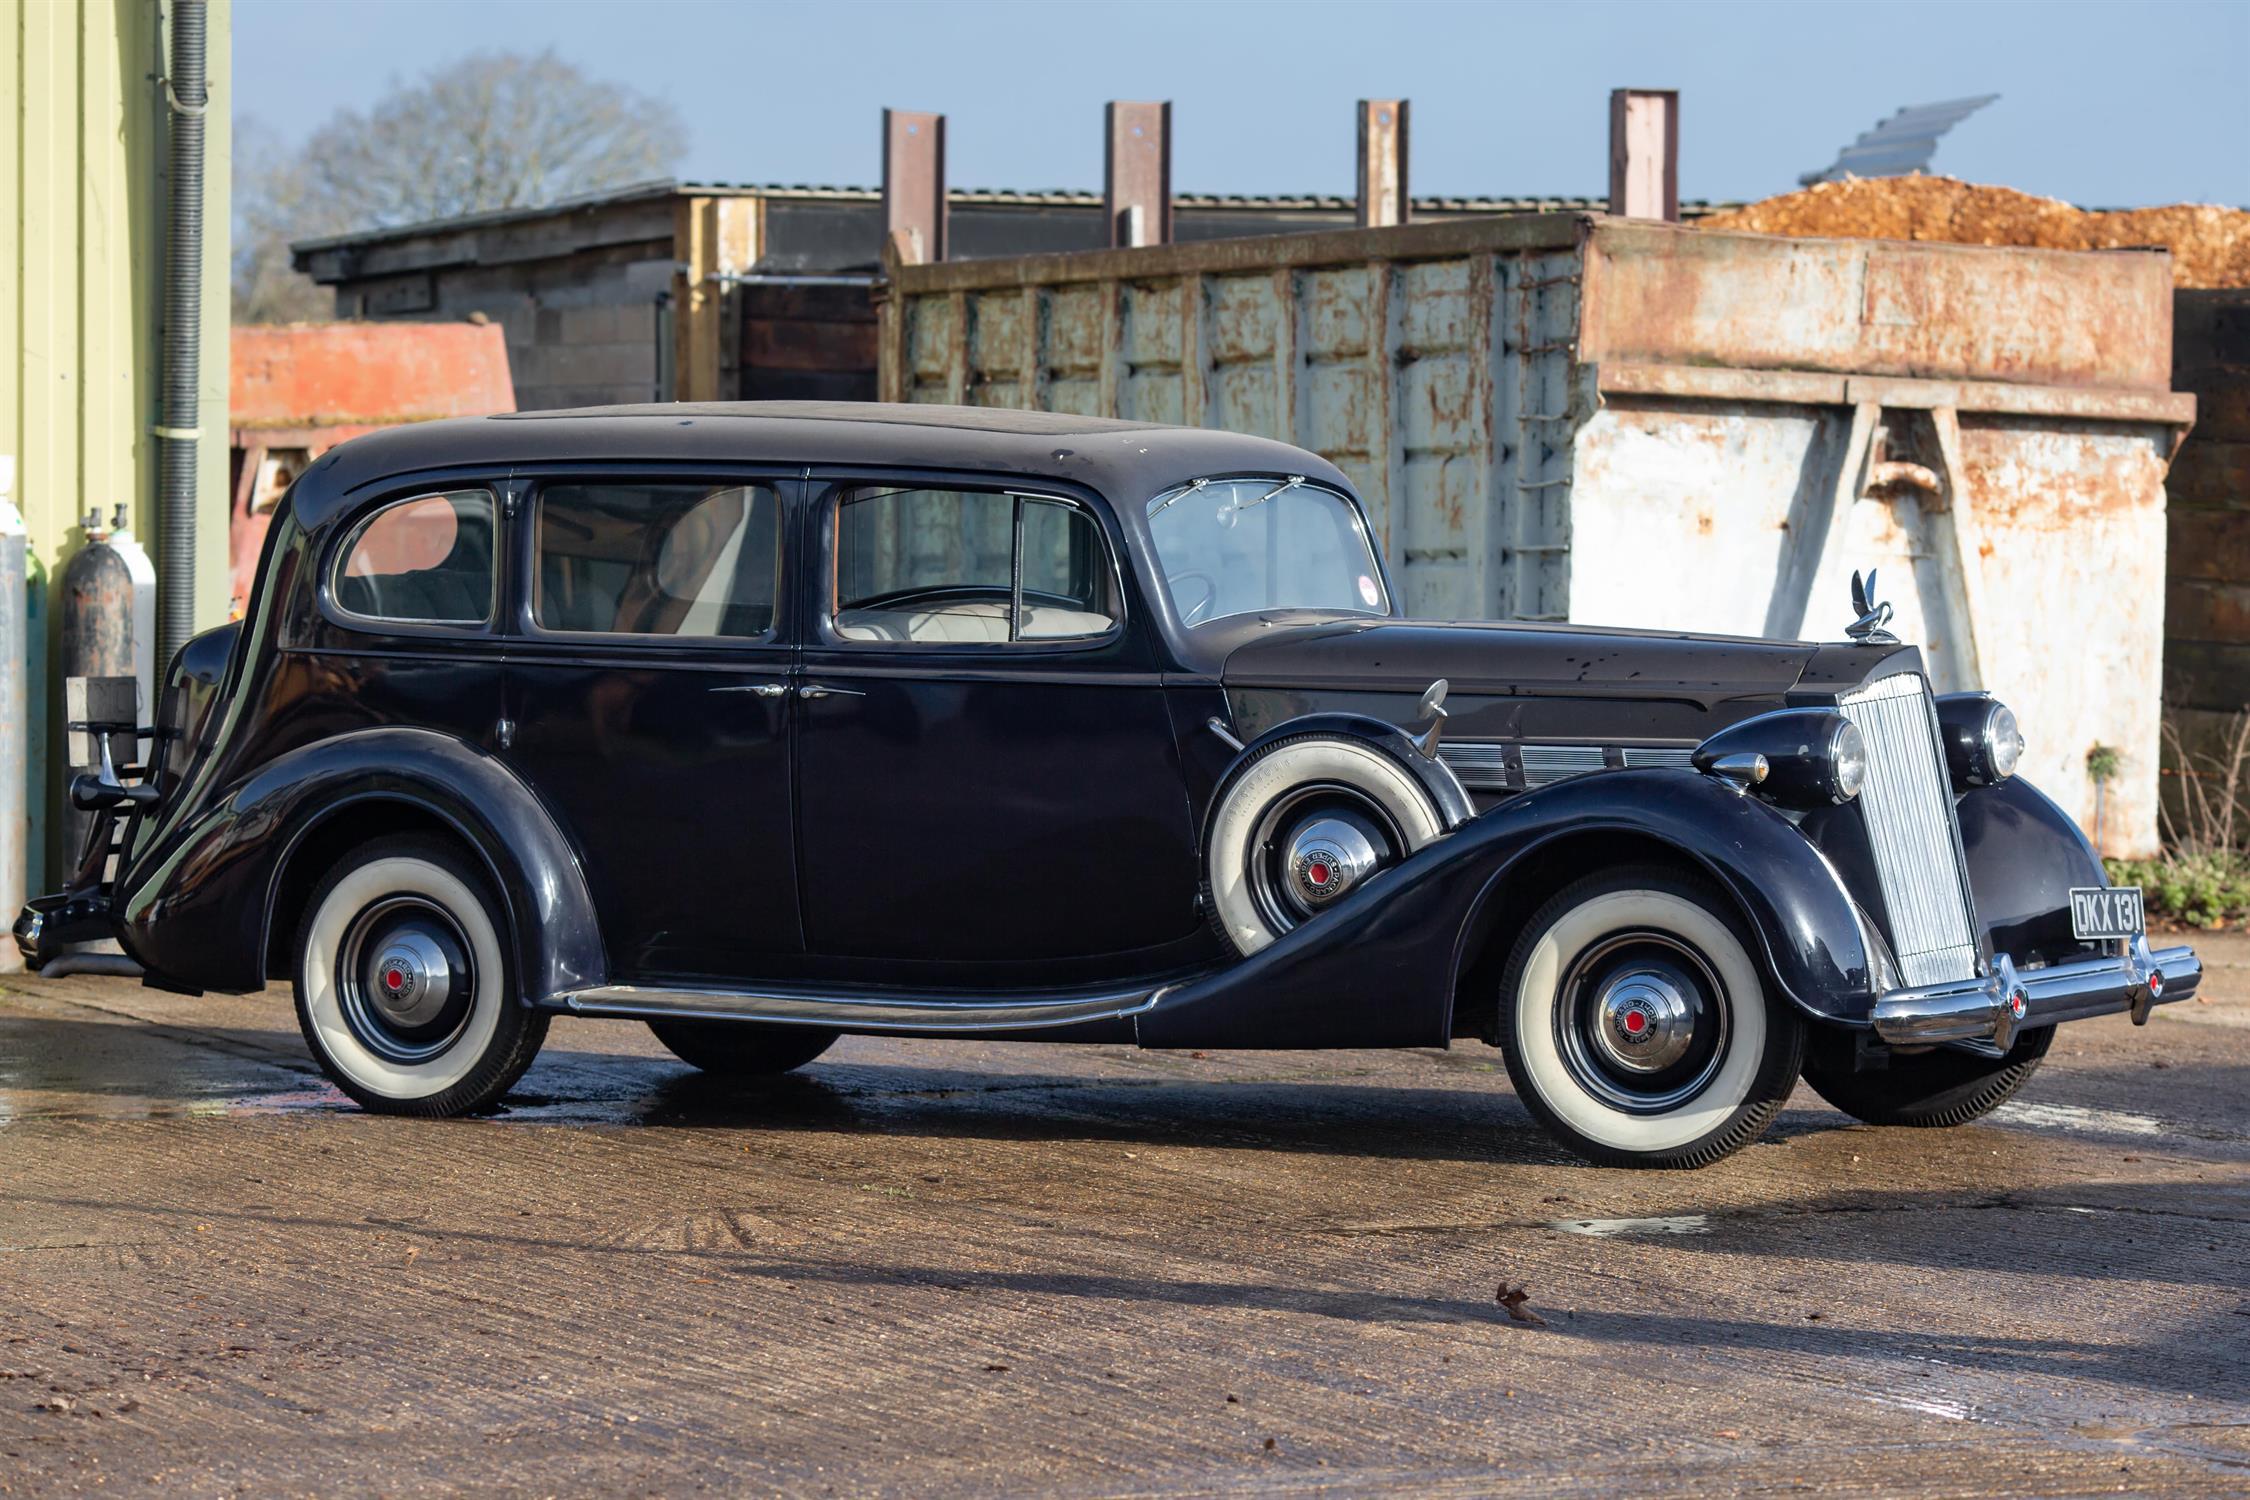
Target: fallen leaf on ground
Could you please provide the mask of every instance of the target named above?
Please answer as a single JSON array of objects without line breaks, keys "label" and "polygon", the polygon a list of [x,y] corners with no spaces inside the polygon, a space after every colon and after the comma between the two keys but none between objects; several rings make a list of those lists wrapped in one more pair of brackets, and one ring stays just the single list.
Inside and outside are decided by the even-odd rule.
[{"label": "fallen leaf on ground", "polygon": [[983,1366],[985,1373],[1004,1373],[1010,1371],[1010,1366],[1003,1363],[988,1363]]},{"label": "fallen leaf on ground", "polygon": [[1528,1286],[1511,1289],[1504,1280],[1499,1285],[1495,1299],[1512,1320],[1532,1326],[1546,1326],[1546,1320],[1524,1306],[1528,1298]]}]

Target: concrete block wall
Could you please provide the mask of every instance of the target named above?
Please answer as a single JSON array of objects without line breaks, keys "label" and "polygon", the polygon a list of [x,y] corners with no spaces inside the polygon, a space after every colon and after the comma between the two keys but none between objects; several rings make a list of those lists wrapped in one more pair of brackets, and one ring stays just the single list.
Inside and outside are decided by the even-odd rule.
[{"label": "concrete block wall", "polygon": [[[2168,478],[2169,522],[2164,694],[2167,722],[2191,758],[2220,753],[2236,715],[2250,710],[2250,290],[2181,290],[2175,294],[2174,388],[2197,396],[2197,423],[2175,458]],[[2182,801],[2177,761],[2166,766],[2167,803],[2176,813]],[[2250,837],[2250,804],[2238,817]]]}]

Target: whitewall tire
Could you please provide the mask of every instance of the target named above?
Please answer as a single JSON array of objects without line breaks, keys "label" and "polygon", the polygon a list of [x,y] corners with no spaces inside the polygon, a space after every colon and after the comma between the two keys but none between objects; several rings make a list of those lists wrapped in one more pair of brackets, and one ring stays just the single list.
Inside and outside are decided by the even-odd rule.
[{"label": "whitewall tire", "polygon": [[1510,1076],[1527,1107],[1564,1145],[1602,1164],[1671,1168],[1704,1166],[1738,1150],[1764,1131],[1794,1088],[1803,1060],[1804,1022],[1786,1002],[1769,996],[1761,967],[1729,903],[1708,882],[1654,866],[1607,872],[1578,881],[1543,905],[1518,937],[1502,979],[1500,1034]]},{"label": "whitewall tire", "polygon": [[1445,831],[1443,816],[1432,797],[1408,770],[1370,743],[1336,735],[1311,734],[1276,742],[1231,771],[1219,791],[1206,842],[1205,882],[1213,922],[1241,955],[1251,955],[1363,884],[1367,878],[1427,846]]},{"label": "whitewall tire", "polygon": [[325,875],[309,901],[296,944],[295,991],[299,1025],[311,1051],[331,1080],[362,1107],[381,1112],[434,1116],[468,1113],[496,1102],[528,1067],[544,1038],[549,1017],[516,1001],[503,913],[480,872],[453,846],[424,836],[376,840],[345,856]]}]

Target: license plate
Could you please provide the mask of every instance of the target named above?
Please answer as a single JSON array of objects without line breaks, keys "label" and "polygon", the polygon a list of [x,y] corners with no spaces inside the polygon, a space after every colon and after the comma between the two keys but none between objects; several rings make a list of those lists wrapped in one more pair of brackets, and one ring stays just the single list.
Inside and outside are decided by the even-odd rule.
[{"label": "license plate", "polygon": [[2081,940],[2129,938],[2141,934],[2145,929],[2142,887],[2072,888],[2070,897],[2074,936]]}]

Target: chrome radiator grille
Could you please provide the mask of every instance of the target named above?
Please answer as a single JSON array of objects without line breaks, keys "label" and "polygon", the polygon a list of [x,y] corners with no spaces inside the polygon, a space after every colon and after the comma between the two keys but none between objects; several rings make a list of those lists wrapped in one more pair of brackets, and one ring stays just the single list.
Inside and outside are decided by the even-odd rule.
[{"label": "chrome radiator grille", "polygon": [[1840,698],[1840,711],[1863,732],[1869,761],[1866,785],[1858,798],[1890,915],[1897,960],[1906,983],[1917,986],[1975,977],[1979,951],[1950,786],[1941,753],[1934,709],[1922,677],[1908,673],[1887,677]]}]

